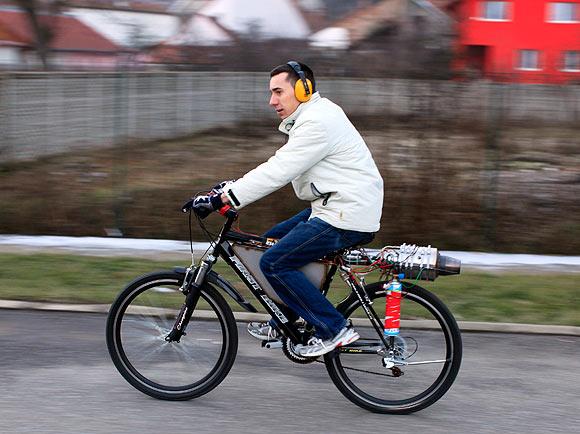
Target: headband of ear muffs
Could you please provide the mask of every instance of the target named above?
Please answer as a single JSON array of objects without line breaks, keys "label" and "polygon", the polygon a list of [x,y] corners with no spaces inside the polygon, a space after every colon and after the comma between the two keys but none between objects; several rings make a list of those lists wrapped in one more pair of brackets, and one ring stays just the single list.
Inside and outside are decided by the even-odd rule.
[{"label": "headband of ear muffs", "polygon": [[292,67],[294,71],[298,74],[299,78],[294,86],[295,96],[300,103],[309,101],[312,95],[312,84],[310,80],[306,78],[305,74],[301,67],[299,63],[295,61],[290,61],[286,63]]}]

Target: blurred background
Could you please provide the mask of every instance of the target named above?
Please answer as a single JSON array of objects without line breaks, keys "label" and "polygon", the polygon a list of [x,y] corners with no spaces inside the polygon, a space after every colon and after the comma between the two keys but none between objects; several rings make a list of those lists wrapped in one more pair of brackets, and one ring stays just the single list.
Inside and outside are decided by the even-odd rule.
[{"label": "blurred background", "polygon": [[[580,353],[580,0],[0,0],[0,334],[1,432],[111,432],[156,433],[191,425],[198,432],[271,432],[274,419],[277,432],[356,432],[356,422],[383,432],[388,421],[401,432],[517,433],[580,432],[577,406]],[[536,255],[481,255],[484,268],[464,266],[460,275],[419,283],[438,295],[451,310],[463,330],[464,360],[456,385],[437,405],[403,421],[360,411],[337,394],[320,364],[296,365],[251,343],[240,321],[240,356],[226,382],[207,397],[184,405],[147,399],[127,385],[115,372],[104,343],[105,313],[121,289],[138,275],[189,263],[186,242],[182,251],[110,248],[115,242],[138,247],[151,239],[188,240],[188,224],[181,203],[222,180],[237,178],[269,158],[288,138],[277,130],[279,120],[269,103],[269,70],[289,60],[301,61],[313,68],[321,94],[340,104],[364,137],[386,181],[382,227],[371,247],[413,243],[455,253],[487,252],[531,253]],[[240,229],[259,234],[307,206],[287,187],[243,209]],[[3,241],[11,234],[103,237],[96,241],[109,247],[96,251],[40,248]],[[248,289],[222,261],[214,268],[258,308]],[[349,289],[334,278],[331,302],[342,300]],[[214,228],[224,220],[216,214],[205,221]],[[194,223],[194,241],[207,241]],[[228,296],[239,321],[241,307]],[[501,266],[489,267],[490,256]]]},{"label": "blurred background", "polygon": [[[224,179],[237,178],[271,156],[287,139],[277,131],[278,118],[268,104],[269,69],[292,58],[313,67],[321,94],[341,105],[365,138],[383,175],[386,185],[382,228],[374,244],[427,243],[443,249],[576,255],[580,248],[580,1],[380,0],[207,0],[0,0],[0,233],[111,236],[187,239],[187,224],[179,209],[182,201]],[[243,230],[260,233],[304,207],[288,187],[245,209],[240,221]],[[204,239],[197,228],[193,238]]]}]

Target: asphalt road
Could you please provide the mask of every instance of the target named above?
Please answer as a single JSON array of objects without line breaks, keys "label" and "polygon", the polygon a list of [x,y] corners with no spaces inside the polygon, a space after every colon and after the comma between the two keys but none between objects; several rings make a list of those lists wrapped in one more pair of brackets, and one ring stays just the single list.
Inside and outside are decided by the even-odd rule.
[{"label": "asphalt road", "polygon": [[464,334],[464,360],[458,379],[446,396],[429,408],[411,415],[395,416],[372,414],[350,403],[333,386],[322,364],[302,366],[293,364],[284,357],[280,350],[264,350],[240,328],[240,347],[235,365],[226,380],[214,391],[196,400],[181,402],[158,401],[135,390],[118,374],[109,359],[104,340],[105,315],[86,314],[0,310],[0,433],[197,433],[467,433],[580,433],[580,338],[534,335]]}]

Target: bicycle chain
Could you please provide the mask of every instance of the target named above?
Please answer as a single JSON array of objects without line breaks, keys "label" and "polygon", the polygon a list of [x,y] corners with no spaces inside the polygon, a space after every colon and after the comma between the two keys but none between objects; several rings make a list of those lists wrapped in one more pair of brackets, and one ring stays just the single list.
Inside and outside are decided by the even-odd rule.
[{"label": "bicycle chain", "polygon": [[[390,374],[380,373],[358,369],[357,368],[345,367],[343,365],[343,369],[348,370],[350,370],[358,372],[368,373],[374,375],[391,377],[396,378],[400,377],[392,374]],[[316,360],[317,363],[325,363],[324,361]]]}]

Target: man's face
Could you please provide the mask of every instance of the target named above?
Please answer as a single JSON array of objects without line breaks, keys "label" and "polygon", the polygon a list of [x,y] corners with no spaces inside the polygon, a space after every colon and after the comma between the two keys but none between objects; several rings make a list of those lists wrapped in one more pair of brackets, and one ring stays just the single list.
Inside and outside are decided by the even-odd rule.
[{"label": "man's face", "polygon": [[284,72],[271,77],[270,86],[271,97],[269,103],[276,111],[281,119],[285,119],[296,110],[300,103],[296,98],[294,92],[294,88],[288,79],[288,73]]}]

